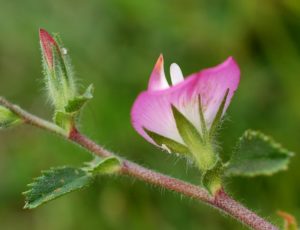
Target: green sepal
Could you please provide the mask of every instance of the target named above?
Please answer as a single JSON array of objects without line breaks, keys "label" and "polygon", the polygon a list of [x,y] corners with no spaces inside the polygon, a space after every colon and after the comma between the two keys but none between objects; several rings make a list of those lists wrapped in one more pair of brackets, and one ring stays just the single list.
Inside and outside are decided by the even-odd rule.
[{"label": "green sepal", "polygon": [[191,145],[192,145],[196,142],[204,143],[203,142],[202,137],[194,126],[174,105],[171,105],[172,110],[173,114],[176,124],[177,129],[183,140],[188,146]]},{"label": "green sepal", "polygon": [[0,129],[8,128],[19,124],[22,123],[22,120],[14,113],[10,110],[5,107],[1,106],[0,107]]},{"label": "green sepal", "polygon": [[220,105],[213,121],[210,128],[209,133],[209,139],[212,139],[214,137],[215,133],[220,125],[220,123],[223,113],[227,98],[228,97],[229,89],[227,89],[224,96],[222,101]]},{"label": "green sepal", "polygon": [[79,111],[85,105],[87,101],[93,98],[93,92],[94,88],[92,84],[90,85],[89,85],[85,92],[82,95],[78,96],[73,99],[68,101],[67,105],[65,107],[65,111],[69,113],[75,113]]},{"label": "green sepal", "polygon": [[186,146],[171,139],[163,136],[144,128],[144,130],[152,139],[155,143],[163,148],[167,148],[170,152],[174,153],[185,154],[189,154],[189,150]]},{"label": "green sepal", "polygon": [[57,198],[61,196],[71,192],[82,188],[87,186],[91,184],[94,178],[91,173],[89,173],[79,168],[71,167],[63,166],[65,167],[53,168],[47,171],[42,172],[42,176],[41,176],[33,180],[35,181],[27,186],[31,189],[23,193],[25,196],[25,204],[24,208],[32,209],[37,207],[42,204]]},{"label": "green sepal", "polygon": [[83,169],[88,172],[92,173],[93,175],[104,174],[110,174],[117,173],[121,168],[121,164],[120,160],[116,157],[113,156],[105,158],[101,158],[97,156],[95,156],[95,158],[90,162],[85,163],[86,165],[85,169],[84,167]]},{"label": "green sepal", "polygon": [[202,103],[201,98],[201,94],[200,96],[199,94],[198,99],[199,114],[201,127],[203,139],[204,143],[205,142],[209,141],[209,139],[207,127],[204,115]]},{"label": "green sepal", "polygon": [[225,172],[226,176],[254,176],[265,175],[269,176],[281,170],[286,170],[291,157],[293,156],[293,153],[285,149],[271,138],[258,131],[247,130],[239,140],[236,149],[233,154],[230,161],[227,164]]},{"label": "green sepal", "polygon": [[202,174],[201,182],[202,182],[203,187],[205,187],[208,192],[213,196],[222,188],[222,180],[223,166],[221,162],[219,161],[212,169],[208,170]]},{"label": "green sepal", "polygon": [[208,144],[204,143],[203,139],[198,131],[190,121],[178,110],[175,106],[171,105],[173,114],[175,121],[177,129],[183,140],[187,146],[189,150],[189,151],[194,157],[200,170],[204,172],[209,169],[212,169],[217,161],[218,157],[217,156],[212,149],[212,148],[211,144]]}]

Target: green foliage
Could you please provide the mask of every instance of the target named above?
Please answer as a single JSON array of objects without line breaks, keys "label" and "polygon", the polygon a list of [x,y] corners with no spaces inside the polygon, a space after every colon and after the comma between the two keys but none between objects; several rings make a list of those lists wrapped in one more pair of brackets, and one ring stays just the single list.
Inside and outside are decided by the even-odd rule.
[{"label": "green foliage", "polygon": [[247,130],[244,134],[239,140],[237,147],[230,160],[226,168],[225,174],[229,176],[250,176],[267,175],[271,175],[281,170],[286,170],[289,162],[290,158],[294,154],[283,148],[271,138],[257,131]]},{"label": "green foliage", "polygon": [[[40,66],[37,60],[38,51],[35,30],[42,25],[52,30],[59,30],[71,50],[72,60],[80,64],[76,68],[85,79],[78,81],[83,84],[92,80],[101,96],[91,112],[86,113],[85,128],[96,139],[111,145],[113,140],[123,152],[130,153],[130,157],[154,166],[160,170],[188,180],[184,162],[180,160],[176,165],[172,164],[168,156],[162,156],[149,145],[139,140],[127,121],[129,109],[136,95],[145,84],[155,58],[161,52],[165,53],[166,62],[178,61],[186,74],[196,71],[200,68],[218,63],[231,53],[242,67],[242,83],[228,112],[233,121],[227,124],[227,128],[221,130],[222,140],[222,148],[226,153],[230,153],[232,139],[248,127],[261,127],[282,137],[281,142],[292,147],[295,152],[300,152],[299,138],[300,122],[299,90],[300,36],[299,30],[300,2],[295,0],[279,1],[263,1],[259,0],[247,1],[234,0],[224,1],[172,1],[172,8],[169,1],[100,1],[96,0],[76,1],[70,6],[69,1],[51,0],[30,0],[28,1],[3,1],[0,8],[1,46],[0,91],[38,114],[44,114],[45,108],[36,105],[40,100],[35,93],[41,92],[36,87],[39,81],[35,77]],[[49,206],[41,212],[21,212],[15,207],[18,199],[19,188],[26,183],[26,179],[49,161],[49,155],[40,153],[47,145],[47,152],[51,152],[51,162],[75,162],[74,146],[61,144],[56,138],[45,138],[33,131],[17,141],[5,133],[0,134],[1,157],[0,170],[2,174],[0,188],[0,215],[1,229],[25,229],[38,230],[44,228],[43,220],[47,220],[47,229],[104,229],[144,229],[146,224],[147,229],[195,229],[202,226],[207,230],[239,230],[243,228],[235,221],[225,221],[224,217],[202,205],[193,205],[188,198],[177,203],[177,197],[170,194],[162,196],[154,189],[145,192],[145,186],[140,183],[133,185],[134,191],[123,183],[108,182],[105,189],[92,185],[92,191],[88,196],[74,197],[54,206]],[[259,209],[261,214],[271,220],[278,217],[270,212],[275,206],[286,207],[299,218],[300,184],[295,182],[299,179],[300,169],[300,158],[295,156],[292,160],[293,165],[287,174],[272,178],[264,178],[246,183],[241,178],[228,185],[239,199],[249,203],[253,209]],[[16,129],[16,136],[24,135],[24,129]],[[191,168],[188,175],[193,177],[196,173]],[[64,149],[65,154],[57,153],[60,148]],[[32,164],[38,157],[40,164]],[[34,149],[30,140],[34,140]]]},{"label": "green foliage", "polygon": [[96,156],[93,161],[86,163],[87,166],[82,168],[65,166],[57,168],[53,168],[47,171],[43,171],[41,176],[35,179],[33,183],[29,184],[30,189],[22,194],[26,195],[25,196],[25,204],[24,208],[28,208],[30,209],[38,207],[42,204],[74,191],[78,190],[87,186],[91,184],[94,179],[97,175],[111,174],[116,173],[120,170],[121,165],[119,159],[115,157],[100,158]]},{"label": "green foliage", "polygon": [[21,123],[22,122],[20,118],[14,113],[8,109],[2,106],[0,106],[0,129],[8,128]]},{"label": "green foliage", "polygon": [[69,167],[62,167],[60,168],[54,168],[43,172],[42,176],[35,179],[33,183],[29,184],[30,190],[23,193],[26,197],[26,201],[24,208],[28,208],[30,209],[35,208],[44,203],[59,197],[63,195],[90,185],[93,179],[93,175],[79,168]]}]

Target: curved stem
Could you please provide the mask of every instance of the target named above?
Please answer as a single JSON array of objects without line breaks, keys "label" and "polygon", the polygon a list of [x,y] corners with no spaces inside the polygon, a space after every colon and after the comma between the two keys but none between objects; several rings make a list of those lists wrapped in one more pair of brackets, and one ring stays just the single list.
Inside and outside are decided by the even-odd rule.
[{"label": "curved stem", "polygon": [[[278,230],[278,228],[245,207],[226,194],[224,190],[222,189],[213,197],[209,195],[205,189],[187,182],[167,176],[141,166],[133,162],[126,160],[122,160],[122,167],[120,173],[124,175],[128,175],[154,185],[162,187],[169,190],[177,192],[191,198],[193,198],[203,202],[229,215],[250,228],[257,230]],[[77,131],[75,128],[68,134],[66,131],[54,124],[29,113],[17,106],[0,97],[0,105],[4,106],[22,118],[25,123],[41,128],[59,135],[81,146],[85,149],[94,154],[102,157],[115,156],[115,154],[105,149]]]}]

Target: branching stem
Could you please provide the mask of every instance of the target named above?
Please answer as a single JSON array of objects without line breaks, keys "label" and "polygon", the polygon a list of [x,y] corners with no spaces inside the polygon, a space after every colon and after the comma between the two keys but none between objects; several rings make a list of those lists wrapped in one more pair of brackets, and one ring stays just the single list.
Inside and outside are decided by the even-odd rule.
[{"label": "branching stem", "polygon": [[[205,189],[187,182],[159,173],[141,166],[133,162],[126,160],[122,160],[121,174],[130,176],[154,185],[173,191],[177,192],[186,196],[203,202],[219,210],[232,217],[252,229],[259,230],[278,230],[278,228],[245,207],[226,194],[226,192],[222,189],[213,197],[208,194]],[[69,134],[63,129],[53,123],[50,122],[31,114],[17,106],[11,103],[2,97],[0,97],[0,105],[1,105],[9,109],[23,119],[24,123],[29,124],[54,133],[71,141],[81,146],[85,149],[94,154],[102,157],[115,156],[115,154],[105,149],[85,136],[79,133],[77,129],[74,128]]]}]

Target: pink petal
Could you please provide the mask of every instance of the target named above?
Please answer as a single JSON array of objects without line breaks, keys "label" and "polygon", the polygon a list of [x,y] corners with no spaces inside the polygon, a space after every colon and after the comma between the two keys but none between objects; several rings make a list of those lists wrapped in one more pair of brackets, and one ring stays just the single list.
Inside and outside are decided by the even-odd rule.
[{"label": "pink petal", "polygon": [[157,133],[161,135],[172,139],[180,143],[184,143],[177,130],[174,118],[171,109],[171,104],[177,107],[201,133],[201,128],[198,104],[198,96],[201,95],[203,109],[206,125],[209,129],[216,114],[220,104],[223,99],[227,89],[229,89],[229,92],[225,106],[224,113],[229,105],[229,104],[234,93],[238,86],[240,77],[240,71],[238,66],[232,57],[230,57],[223,63],[215,67],[206,69],[191,75],[181,82],[167,89],[159,90],[154,91],[150,90],[142,92],[135,101],[131,111],[131,117],[133,126],[139,134],[151,143],[155,144],[153,140],[148,136],[144,130],[144,128]]},{"label": "pink petal", "polygon": [[53,59],[52,48],[53,46],[57,48],[59,50],[58,46],[56,42],[53,38],[46,30],[42,29],[40,29],[39,32],[40,41],[42,49],[42,52],[44,57],[46,61],[48,66],[52,68],[53,68]]},{"label": "pink petal", "polygon": [[159,90],[165,89],[169,88],[169,85],[166,79],[164,71],[164,64],[163,55],[161,54],[158,59],[152,72],[149,81],[148,86],[148,90],[154,91]]}]

